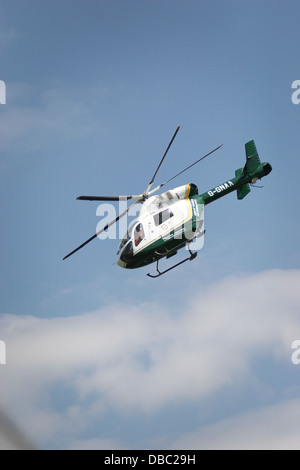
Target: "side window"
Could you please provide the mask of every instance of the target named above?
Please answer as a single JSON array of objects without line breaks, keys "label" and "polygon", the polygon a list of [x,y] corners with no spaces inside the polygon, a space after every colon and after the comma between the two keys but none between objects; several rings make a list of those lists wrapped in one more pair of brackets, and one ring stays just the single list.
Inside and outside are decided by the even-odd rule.
[{"label": "side window", "polygon": [[139,224],[137,224],[134,230],[134,240],[135,246],[138,246],[143,239],[145,238],[143,226],[140,222]]},{"label": "side window", "polygon": [[156,226],[160,225],[169,219],[174,215],[170,209],[167,209],[154,215],[154,221]]}]

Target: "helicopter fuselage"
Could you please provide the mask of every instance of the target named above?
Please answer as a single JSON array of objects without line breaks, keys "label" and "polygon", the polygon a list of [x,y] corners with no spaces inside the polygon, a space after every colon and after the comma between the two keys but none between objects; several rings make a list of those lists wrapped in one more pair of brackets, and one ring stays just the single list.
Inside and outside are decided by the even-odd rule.
[{"label": "helicopter fuselage", "polygon": [[152,196],[144,202],[138,217],[130,226],[126,234],[119,247],[117,264],[123,268],[132,269],[147,265],[164,257],[168,258],[176,254],[177,250],[190,243],[195,237],[203,235],[201,228],[203,224],[203,218],[204,206],[203,202],[198,195],[198,189],[196,185],[192,184],[188,184],[165,192],[157,196]]}]

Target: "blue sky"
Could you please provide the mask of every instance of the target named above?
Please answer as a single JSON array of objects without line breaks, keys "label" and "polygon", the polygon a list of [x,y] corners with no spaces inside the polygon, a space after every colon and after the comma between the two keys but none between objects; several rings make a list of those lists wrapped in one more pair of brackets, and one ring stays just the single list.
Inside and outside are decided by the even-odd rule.
[{"label": "blue sky", "polygon": [[[292,81],[300,79],[297,52],[299,48],[299,1],[234,1],[38,0],[0,2],[0,79],[6,82],[6,105],[0,105],[1,288],[0,337],[7,344],[7,364],[0,367],[0,403],[40,448],[177,448],[193,443],[193,447],[296,447],[300,436],[295,423],[299,406],[299,369],[291,364],[291,343],[300,337],[299,296],[299,138],[300,105],[292,104]],[[204,248],[193,263],[188,263],[155,281],[145,277],[150,268],[126,271],[115,265],[118,240],[96,240],[63,263],[62,257],[94,233],[99,219],[96,215],[97,203],[75,201],[79,194],[137,194],[144,191],[178,124],[182,127],[157,177],[157,183],[163,182],[217,146],[223,144],[218,152],[171,183],[177,186],[194,181],[201,193],[231,178],[245,162],[244,144],[254,138],[261,160],[271,162],[274,171],[241,202],[234,193],[205,208],[206,235]],[[271,434],[276,415],[283,419],[280,436]]]}]

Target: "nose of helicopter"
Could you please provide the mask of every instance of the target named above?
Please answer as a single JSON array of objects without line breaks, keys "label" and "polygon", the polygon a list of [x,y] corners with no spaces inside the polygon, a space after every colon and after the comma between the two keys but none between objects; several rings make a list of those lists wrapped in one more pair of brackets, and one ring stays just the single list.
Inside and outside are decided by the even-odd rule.
[{"label": "nose of helicopter", "polygon": [[117,261],[117,265],[121,267],[126,269],[127,265],[127,263],[123,262],[120,258],[120,256]]},{"label": "nose of helicopter", "polygon": [[133,243],[130,241],[129,241],[120,252],[119,255],[117,262],[118,265],[123,268],[130,268],[133,258]]}]

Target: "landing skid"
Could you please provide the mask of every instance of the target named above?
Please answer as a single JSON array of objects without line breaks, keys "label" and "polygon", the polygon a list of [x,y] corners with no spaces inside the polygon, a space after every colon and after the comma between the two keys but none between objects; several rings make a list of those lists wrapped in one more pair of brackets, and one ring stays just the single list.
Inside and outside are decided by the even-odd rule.
[{"label": "landing skid", "polygon": [[189,249],[190,254],[191,255],[187,258],[169,268],[162,272],[160,272],[158,268],[159,260],[157,260],[156,268],[158,273],[159,274],[153,275],[152,275],[149,273],[146,275],[152,278],[156,278],[159,277],[164,274],[179,266],[189,260],[191,261],[196,258],[197,254],[197,252],[194,252],[194,253],[190,250]]}]

